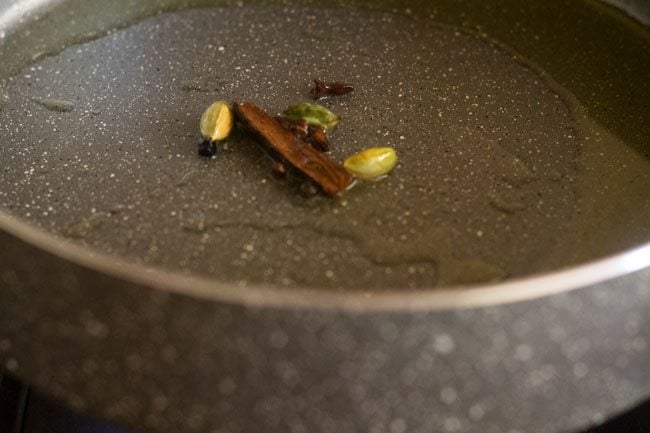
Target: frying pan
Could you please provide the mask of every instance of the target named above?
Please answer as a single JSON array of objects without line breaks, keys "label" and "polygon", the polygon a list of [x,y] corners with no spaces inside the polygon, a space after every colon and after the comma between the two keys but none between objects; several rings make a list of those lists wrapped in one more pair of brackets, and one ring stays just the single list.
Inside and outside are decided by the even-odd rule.
[{"label": "frying pan", "polygon": [[[647,28],[612,7],[590,1],[512,2],[343,2],[281,6],[274,3],[73,1],[7,2],[0,4],[0,51],[3,98],[0,236],[0,356],[5,368],[76,409],[144,431],[493,432],[569,432],[595,424],[649,396],[650,388],[648,333],[650,278],[647,113],[650,43]],[[361,185],[339,199],[297,197],[297,178],[281,185],[266,180],[265,155],[241,129],[213,162],[195,156],[195,122],[206,104],[217,98],[253,100],[271,112],[308,95],[308,81],[316,73],[355,80],[355,94],[324,103],[343,114],[343,122],[333,135],[335,160],[358,148],[360,137],[388,141],[399,150],[401,165],[385,181]],[[391,240],[402,218],[425,210],[438,219],[404,223],[419,230],[420,237]],[[618,4],[642,22],[649,14],[642,1]],[[500,107],[507,112],[485,133],[475,113],[496,117]],[[385,223],[380,230],[344,225],[360,220]]]}]

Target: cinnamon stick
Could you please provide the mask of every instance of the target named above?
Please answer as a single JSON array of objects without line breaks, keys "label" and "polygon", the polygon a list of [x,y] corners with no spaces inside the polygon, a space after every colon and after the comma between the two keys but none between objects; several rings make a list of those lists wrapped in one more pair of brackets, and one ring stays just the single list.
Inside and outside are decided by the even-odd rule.
[{"label": "cinnamon stick", "polygon": [[295,136],[292,132],[282,126],[279,121],[270,116],[263,110],[255,104],[233,102],[233,108],[234,112],[239,121],[250,129],[260,140],[265,146],[315,183],[328,195],[333,196],[341,193],[352,183],[353,177],[339,164],[333,161],[304,141]]}]

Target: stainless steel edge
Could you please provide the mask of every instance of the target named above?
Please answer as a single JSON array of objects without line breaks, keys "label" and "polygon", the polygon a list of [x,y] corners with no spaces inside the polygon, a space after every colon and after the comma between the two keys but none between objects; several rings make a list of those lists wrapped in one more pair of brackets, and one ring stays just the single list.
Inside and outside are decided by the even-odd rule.
[{"label": "stainless steel edge", "polygon": [[243,290],[235,285],[205,278],[185,276],[156,268],[143,268],[116,257],[88,249],[64,240],[20,221],[0,211],[0,229],[38,248],[92,270],[147,286],[204,299],[255,306],[320,309],[338,309],[358,311],[441,310],[459,308],[470,308],[526,301],[586,287],[638,271],[650,266],[650,243],[626,252],[582,265],[545,274],[494,284],[469,287],[413,290],[399,289],[378,293],[355,291],[333,292],[328,291],[297,289],[282,290],[259,286],[251,286]]},{"label": "stainless steel edge", "polygon": [[644,24],[649,25],[650,23],[650,3],[646,0],[600,0],[626,12],[630,16]]}]

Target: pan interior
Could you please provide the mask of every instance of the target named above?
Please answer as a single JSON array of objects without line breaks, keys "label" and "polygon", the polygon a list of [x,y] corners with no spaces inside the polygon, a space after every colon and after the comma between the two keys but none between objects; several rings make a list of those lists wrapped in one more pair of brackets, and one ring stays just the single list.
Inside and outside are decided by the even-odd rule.
[{"label": "pan interior", "polygon": [[[627,135],[600,125],[589,100],[581,100],[563,77],[546,73],[527,58],[476,30],[447,24],[438,16],[425,16],[409,8],[391,11],[346,7],[318,8],[310,5],[238,5],[175,11],[151,17],[91,41],[69,45],[57,55],[36,59],[2,82],[0,205],[10,213],[61,236],[140,263],[236,283],[341,290],[445,286],[487,282],[528,275],[597,258],[650,240],[650,162],[632,121]],[[272,161],[243,130],[236,130],[213,161],[196,156],[198,117],[212,100],[253,101],[272,113],[280,113],[288,104],[308,100],[312,77],[353,82],[354,94],[322,102],[344,119],[331,136],[334,160],[371,146],[393,146],[398,152],[400,164],[387,179],[359,184],[339,198],[301,197],[298,176],[279,183],[270,176]],[[615,84],[595,81],[593,88]]]}]

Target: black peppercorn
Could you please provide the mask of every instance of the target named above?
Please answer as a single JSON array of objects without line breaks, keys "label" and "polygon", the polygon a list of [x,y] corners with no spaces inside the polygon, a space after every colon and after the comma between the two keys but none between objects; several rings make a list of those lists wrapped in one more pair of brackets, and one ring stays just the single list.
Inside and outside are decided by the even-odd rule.
[{"label": "black peppercorn", "polygon": [[198,155],[205,158],[215,158],[217,151],[216,143],[212,141],[208,140],[200,140],[198,147]]}]

